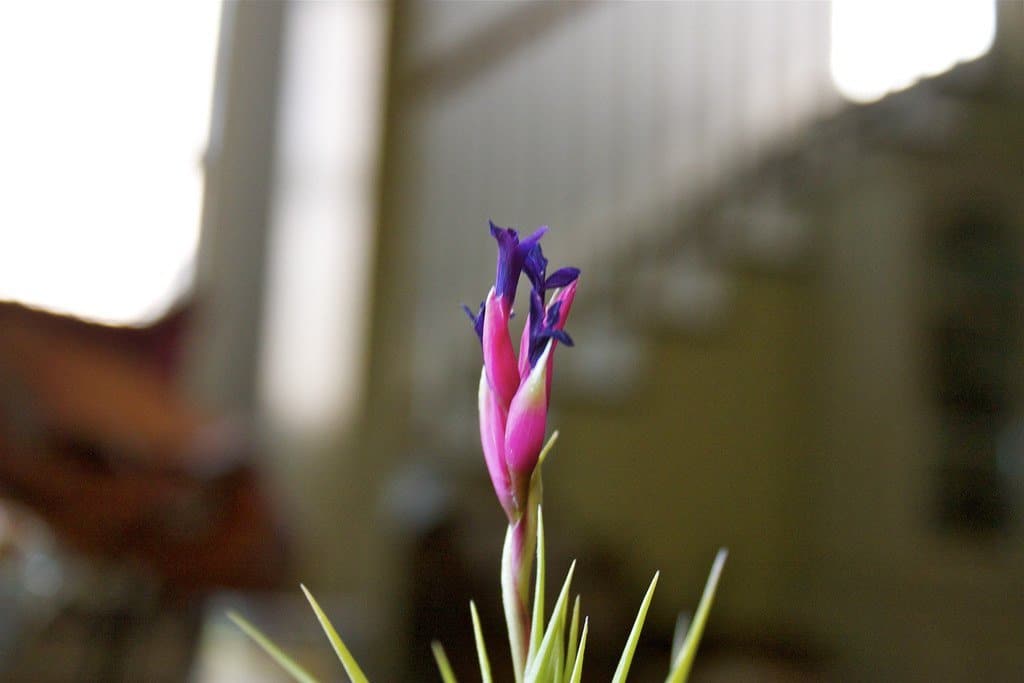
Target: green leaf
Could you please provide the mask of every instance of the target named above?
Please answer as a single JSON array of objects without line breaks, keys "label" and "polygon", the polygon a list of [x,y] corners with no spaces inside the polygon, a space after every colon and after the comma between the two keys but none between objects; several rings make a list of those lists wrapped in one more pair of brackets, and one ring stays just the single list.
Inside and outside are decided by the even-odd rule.
[{"label": "green leaf", "polygon": [[558,620],[555,629],[555,636],[553,641],[551,657],[553,660],[551,668],[552,674],[549,680],[556,683],[561,680],[564,674],[565,660],[565,652],[566,626],[568,622],[567,616],[568,604],[568,594],[562,607],[558,612]]},{"label": "green leaf", "polygon": [[555,605],[542,641],[535,657],[527,668],[525,679],[528,683],[534,683],[553,680],[557,669],[557,663],[561,656],[561,643],[564,642],[561,637],[564,633],[569,591],[576,564],[574,560],[569,569],[564,583]]},{"label": "green leaf", "polygon": [[431,645],[434,657],[436,662],[442,679],[444,683],[457,683],[457,680],[451,668],[450,663],[440,642],[434,640]]},{"label": "green leaf", "polygon": [[719,550],[714,561],[699,604],[683,644],[674,662],[666,683],[682,683],[686,681],[693,664],[698,646],[706,624],[728,552],[725,548]]},{"label": "green leaf", "polygon": [[571,675],[569,679],[569,683],[580,683],[582,675],[582,671],[585,648],[588,631],[589,617],[584,620],[582,633],[580,637],[580,643],[574,659],[574,663]]},{"label": "green leaf", "polygon": [[324,631],[327,636],[352,683],[369,683],[367,678],[325,614],[306,586],[299,584],[316,615]]},{"label": "green leaf", "polygon": [[535,657],[541,640],[544,618],[544,608],[546,563],[545,542],[542,509],[538,504],[537,511],[536,548],[537,555],[536,560],[535,587],[529,645],[526,664],[527,670]]},{"label": "green leaf", "polygon": [[470,600],[470,607],[474,631],[475,640],[481,673],[482,683],[492,683],[492,675],[481,626],[477,609],[474,602]]},{"label": "green leaf", "polygon": [[681,611],[677,617],[674,629],[671,650],[670,662],[675,662],[682,650],[691,621],[691,615],[685,611]]},{"label": "green leaf", "polygon": [[539,454],[537,468],[543,465],[549,453],[558,439],[559,433],[556,429],[551,435],[547,442]]},{"label": "green leaf", "polygon": [[318,683],[317,679],[281,650],[261,631],[240,615],[232,611],[227,613],[228,618],[233,622],[249,637],[254,641],[299,683]]},{"label": "green leaf", "polygon": [[566,661],[564,675],[564,683],[568,683],[574,669],[576,651],[578,644],[579,630],[580,602],[580,597],[578,594],[575,599],[566,651]]},{"label": "green leaf", "polygon": [[643,600],[612,680],[612,683],[624,683],[626,679],[644,623],[660,574],[660,572],[656,572]]}]

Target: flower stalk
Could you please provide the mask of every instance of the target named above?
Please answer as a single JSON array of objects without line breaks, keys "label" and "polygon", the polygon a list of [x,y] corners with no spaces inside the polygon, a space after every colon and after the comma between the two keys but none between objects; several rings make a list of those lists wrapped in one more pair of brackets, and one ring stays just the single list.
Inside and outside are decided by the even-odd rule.
[{"label": "flower stalk", "polygon": [[516,682],[522,681],[527,663],[531,629],[530,615],[529,586],[532,567],[532,559],[536,544],[536,530],[535,515],[525,514],[517,522],[509,524],[506,533],[502,556],[501,577],[502,598]]}]

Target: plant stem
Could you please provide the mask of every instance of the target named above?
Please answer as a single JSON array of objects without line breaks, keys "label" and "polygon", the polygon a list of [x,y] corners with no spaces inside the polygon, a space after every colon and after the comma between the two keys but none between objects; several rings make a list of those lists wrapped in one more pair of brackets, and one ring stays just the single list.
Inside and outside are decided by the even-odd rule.
[{"label": "plant stem", "polygon": [[556,432],[551,438],[531,476],[525,506],[517,505],[520,514],[518,518],[510,522],[506,534],[502,557],[501,578],[502,598],[516,683],[523,683],[528,662],[531,627],[530,579],[537,542],[537,512],[542,500],[543,487],[541,474],[543,459],[557,437]]},{"label": "plant stem", "polygon": [[529,580],[532,567],[533,555],[536,539],[535,515],[524,513],[518,520],[508,526],[502,557],[501,583],[503,603],[516,682],[522,683],[525,673],[530,634]]}]

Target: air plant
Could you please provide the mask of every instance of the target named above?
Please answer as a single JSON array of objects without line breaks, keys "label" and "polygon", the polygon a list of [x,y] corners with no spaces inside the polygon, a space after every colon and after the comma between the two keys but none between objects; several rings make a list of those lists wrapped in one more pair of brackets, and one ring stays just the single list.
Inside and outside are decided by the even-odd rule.
[{"label": "air plant", "polygon": [[[570,591],[576,562],[570,567],[550,615],[544,615],[546,563],[542,506],[542,466],[558,437],[555,431],[545,443],[555,347],[574,343],[564,329],[575,297],[580,271],[576,268],[561,268],[549,275],[540,242],[548,227],[542,227],[522,240],[515,230],[490,224],[490,231],[499,246],[495,281],[476,314],[466,308],[481,345],[483,360],[478,397],[481,444],[486,465],[497,499],[508,520],[501,565],[501,590],[515,683],[579,683],[582,673],[590,620],[581,616],[580,598],[577,594],[569,611]],[[680,683],[688,678],[728,551],[719,550],[692,621],[680,620],[665,683]],[[656,572],[643,598],[612,679],[614,683],[625,682],[660,574]],[[368,683],[367,678],[311,593],[302,585],[302,589],[352,683]],[[297,680],[307,683],[316,680],[244,618],[230,612],[229,617]],[[517,287],[524,273],[531,284],[529,310],[520,340],[518,355],[514,352],[510,324]],[[492,683],[491,665],[475,603],[469,603],[482,682]],[[433,651],[442,681],[452,683],[456,680],[441,643],[433,642]]]}]

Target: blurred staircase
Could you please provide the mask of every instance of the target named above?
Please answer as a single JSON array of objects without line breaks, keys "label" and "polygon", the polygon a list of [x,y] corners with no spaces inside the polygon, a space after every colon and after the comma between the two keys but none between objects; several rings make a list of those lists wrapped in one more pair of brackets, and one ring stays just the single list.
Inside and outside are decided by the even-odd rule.
[{"label": "blurred staircase", "polygon": [[[408,5],[407,27],[416,27],[400,62],[398,82],[407,85],[397,116],[392,222],[403,227],[392,249],[402,279],[389,292],[400,298],[407,335],[408,418],[415,441],[486,482],[479,464],[473,387],[479,374],[478,347],[457,306],[478,303],[493,275],[493,250],[485,220],[528,230],[545,223],[553,228],[544,249],[554,265],[582,266],[581,294],[569,325],[578,347],[560,351],[552,423],[562,435],[545,481],[556,519],[582,539],[600,539],[623,555],[638,587],[655,567],[665,571],[652,623],[669,624],[675,608],[691,604],[718,544],[735,547],[715,618],[724,630],[803,644],[815,636],[840,642],[846,673],[869,679],[877,632],[864,614],[853,616],[860,599],[889,610],[912,587],[915,614],[888,614],[877,628],[904,640],[942,616],[924,604],[967,574],[932,572],[929,561],[966,562],[929,529],[922,479],[929,444],[913,439],[928,408],[914,392],[915,270],[923,256],[909,240],[924,220],[909,188],[921,167],[959,164],[981,144],[988,149],[968,164],[977,171],[999,140],[978,130],[1016,130],[1017,90],[985,59],[869,107],[842,109],[828,76],[828,6],[824,3],[722,3],[526,5],[473,3]],[[929,662],[925,637],[904,660],[894,653],[885,663],[891,673]],[[992,600],[992,587],[956,593],[958,600]],[[1004,118],[992,128],[963,126],[995,111]],[[985,561],[1015,567],[1018,555]],[[871,351],[892,365],[869,367]],[[993,570],[1001,587],[1015,574]],[[840,637],[826,630],[842,623]]]},{"label": "blurred staircase", "polygon": [[[787,261],[801,248],[801,228],[772,188],[730,208],[731,230],[701,229],[695,208],[742,172],[801,134],[808,124],[840,107],[828,73],[829,7],[822,3],[496,3],[403,3],[403,47],[396,59],[396,119],[392,143],[399,189],[389,196],[389,222],[402,225],[407,305],[416,341],[411,362],[413,423],[430,430],[452,412],[446,395],[471,348],[472,340],[452,341],[453,304],[479,302],[492,273],[493,247],[486,233],[486,219],[527,230],[544,223],[552,227],[546,246],[553,263],[568,261],[583,268],[586,291],[611,303],[623,289],[647,291],[649,296],[618,303],[635,313],[669,318],[669,324],[712,326],[728,297],[729,282],[716,255],[705,253],[709,237],[718,251],[738,252],[762,260]],[[610,324],[612,305],[597,304],[593,323],[617,350],[601,361],[602,368],[627,368],[630,343],[616,337],[626,328]]]}]

